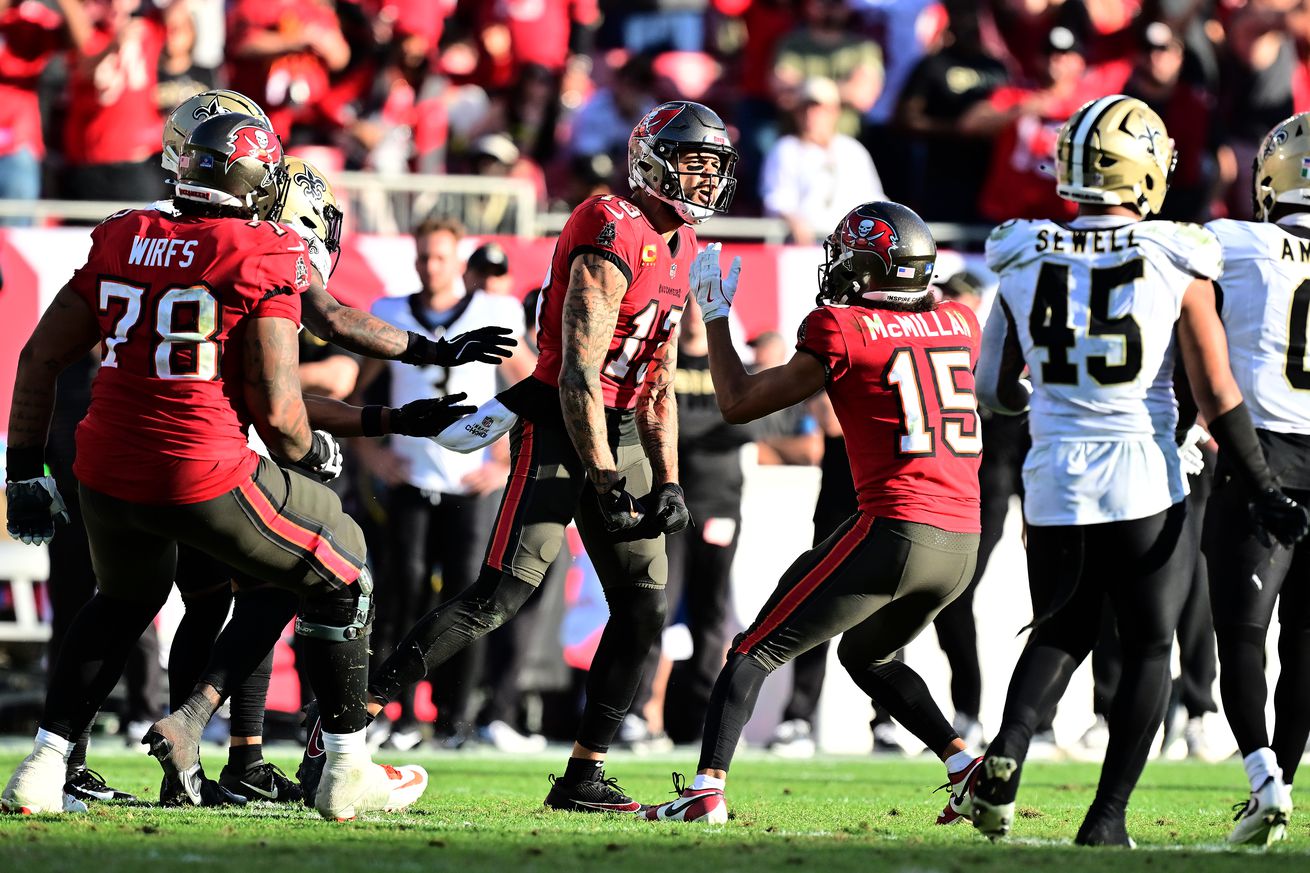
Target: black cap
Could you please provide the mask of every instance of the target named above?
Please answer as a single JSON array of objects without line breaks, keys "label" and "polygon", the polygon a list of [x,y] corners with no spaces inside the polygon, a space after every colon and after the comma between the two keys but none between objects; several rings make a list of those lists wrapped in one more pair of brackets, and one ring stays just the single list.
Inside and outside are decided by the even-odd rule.
[{"label": "black cap", "polygon": [[481,246],[472,253],[467,261],[466,268],[471,269],[490,276],[502,276],[508,273],[508,259],[504,250],[499,244],[492,242]]}]

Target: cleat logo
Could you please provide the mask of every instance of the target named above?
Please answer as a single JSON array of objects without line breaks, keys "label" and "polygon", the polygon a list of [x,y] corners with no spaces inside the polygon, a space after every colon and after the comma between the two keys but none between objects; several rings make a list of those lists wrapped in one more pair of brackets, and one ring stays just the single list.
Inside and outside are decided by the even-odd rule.
[{"label": "cleat logo", "polygon": [[311,758],[324,756],[325,752],[325,748],[322,742],[322,724],[321,719],[316,719],[314,724],[307,739],[306,748],[306,755]]},{"label": "cleat logo", "polygon": [[279,796],[279,790],[275,782],[271,791],[269,791],[242,780],[240,784],[257,794],[271,801],[276,801]]}]

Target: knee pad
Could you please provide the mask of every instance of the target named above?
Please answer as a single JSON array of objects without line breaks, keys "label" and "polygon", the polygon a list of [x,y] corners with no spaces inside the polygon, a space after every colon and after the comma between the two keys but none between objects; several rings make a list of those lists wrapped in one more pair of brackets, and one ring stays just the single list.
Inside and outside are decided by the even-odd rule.
[{"label": "knee pad", "polygon": [[344,642],[357,639],[367,634],[371,627],[374,614],[373,591],[373,582],[369,568],[365,567],[354,584],[305,599],[295,623],[295,632],[298,636],[335,642]]},{"label": "knee pad", "polygon": [[1267,639],[1268,627],[1247,623],[1215,623],[1216,638],[1218,645],[1223,646],[1246,644],[1259,647],[1263,651]]},{"label": "knee pad", "polygon": [[1134,642],[1121,641],[1122,652],[1124,659],[1133,659],[1143,661],[1162,658],[1168,659],[1172,653],[1173,643],[1172,639],[1158,641]]},{"label": "knee pad", "polygon": [[610,622],[620,622],[637,641],[653,643],[664,629],[668,609],[665,589],[637,586],[631,586],[605,593],[610,610]]}]

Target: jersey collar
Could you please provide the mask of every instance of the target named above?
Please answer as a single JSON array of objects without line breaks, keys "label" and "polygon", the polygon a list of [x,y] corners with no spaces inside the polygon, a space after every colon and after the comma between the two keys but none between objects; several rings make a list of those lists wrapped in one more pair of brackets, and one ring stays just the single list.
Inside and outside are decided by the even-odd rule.
[{"label": "jersey collar", "polygon": [[1083,228],[1094,229],[1118,227],[1138,222],[1140,219],[1134,217],[1122,215],[1084,215],[1073,218],[1065,225],[1071,228]]},{"label": "jersey collar", "polygon": [[1281,225],[1292,225],[1304,228],[1310,228],[1310,212],[1299,212],[1286,215],[1277,220],[1276,224]]}]

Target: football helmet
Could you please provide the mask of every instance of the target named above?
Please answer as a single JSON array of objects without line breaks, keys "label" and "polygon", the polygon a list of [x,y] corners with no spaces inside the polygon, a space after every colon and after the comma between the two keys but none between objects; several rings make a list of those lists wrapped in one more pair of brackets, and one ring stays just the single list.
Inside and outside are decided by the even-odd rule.
[{"label": "football helmet", "polygon": [[278,198],[265,216],[269,220],[295,225],[297,231],[309,231],[322,242],[329,256],[334,259],[339,254],[343,212],[327,178],[309,162],[295,156],[287,155],[284,162],[286,176]]},{"label": "football helmet", "polygon": [[1281,203],[1298,205],[1302,207],[1310,206],[1310,113],[1299,113],[1279,123],[1264,138],[1253,161],[1253,212],[1257,220],[1268,221],[1276,204]]},{"label": "football helmet", "polygon": [[161,165],[171,173],[176,174],[183,144],[192,131],[204,120],[221,114],[233,112],[245,114],[268,121],[266,114],[255,101],[238,92],[224,89],[215,89],[200,93],[184,101],[168,116],[163,129],[163,150],[161,156]]},{"label": "football helmet", "polygon": [[231,207],[252,215],[264,215],[271,208],[268,204],[281,197],[285,171],[280,141],[265,120],[239,113],[225,113],[201,122],[184,142],[178,161],[178,176],[175,189],[175,199],[197,201],[217,206]]},{"label": "football helmet", "polygon": [[863,304],[886,302],[905,304],[916,303],[931,295],[929,284],[933,277],[937,249],[926,223],[912,210],[895,202],[875,201],[857,206],[844,217],[824,243],[825,260],[819,269],[818,303]]},{"label": "football helmet", "polygon": [[[702,104],[686,101],[672,101],[655,106],[634,128],[629,139],[628,159],[630,185],[633,191],[641,190],[670,205],[687,224],[697,224],[729,208],[736,188],[735,170],[738,156],[728,137],[725,124],[716,113]],[[712,193],[708,204],[700,202],[684,191],[678,168],[680,155],[687,152],[711,152],[719,158],[718,173],[706,173],[712,180]]]},{"label": "football helmet", "polygon": [[1139,99],[1117,94],[1090,101],[1078,109],[1063,126],[1058,136],[1056,151],[1057,194],[1062,198],[1081,203],[1133,206],[1143,218],[1160,212],[1177,158],[1174,144],[1158,114]]}]

